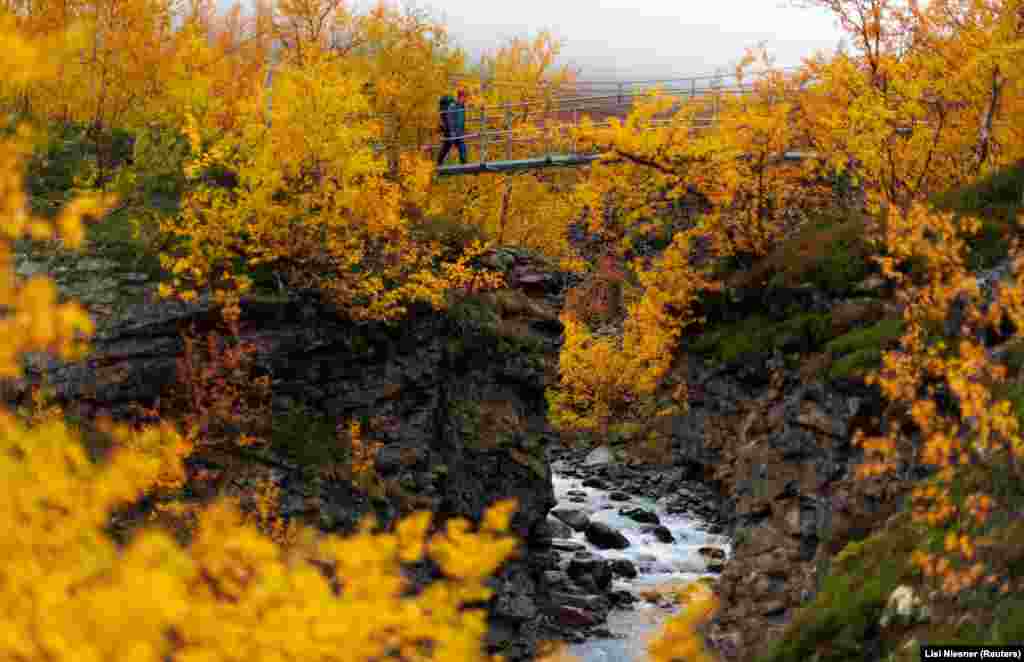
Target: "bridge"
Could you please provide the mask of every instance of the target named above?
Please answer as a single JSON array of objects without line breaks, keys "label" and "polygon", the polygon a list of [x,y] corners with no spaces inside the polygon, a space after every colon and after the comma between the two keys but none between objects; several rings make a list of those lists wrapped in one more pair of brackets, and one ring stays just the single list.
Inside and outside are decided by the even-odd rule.
[{"label": "bridge", "polygon": [[[568,87],[546,90],[546,98],[484,106],[469,106],[466,110],[466,132],[454,138],[463,140],[471,157],[470,162],[439,166],[435,173],[441,177],[490,173],[503,173],[555,167],[585,166],[601,158],[603,153],[598,149],[581,147],[576,140],[576,130],[586,120],[592,128],[609,127],[613,119],[621,120],[628,116],[637,100],[649,96],[649,86],[657,85],[661,95],[676,100],[669,111],[647,122],[643,131],[679,125],[671,116],[685,104],[701,103],[700,111],[687,126],[690,132],[699,132],[717,123],[722,100],[726,97],[752,92],[754,85],[736,80],[735,76],[713,74],[673,79],[634,81],[578,81]],[[435,158],[442,146],[437,130],[426,132],[420,129],[414,142],[382,142],[374,145],[375,151],[394,156],[416,150]],[[791,150],[779,155],[780,161],[795,161],[819,157],[815,152]],[[266,86],[270,90],[274,68],[272,64],[267,73]],[[449,81],[457,84],[465,82],[466,76],[452,76]],[[502,83],[481,79],[482,88]],[[448,159],[458,158],[457,149],[449,152]],[[900,133],[910,133],[910,126],[896,129]],[[799,67],[789,67],[780,71],[795,72]],[[388,121],[386,114],[374,117]]]},{"label": "bridge", "polygon": [[[753,91],[753,85],[733,82],[721,75],[690,77],[665,81],[616,82],[613,90],[590,89],[585,93],[553,95],[549,99],[469,108],[466,112],[466,134],[459,136],[476,159],[466,164],[444,165],[437,168],[438,176],[466,175],[494,172],[510,172],[543,168],[587,165],[602,157],[596,149],[582,149],[573,136],[585,117],[593,128],[609,127],[612,119],[624,119],[633,108],[636,101],[648,94],[640,85],[670,83],[659,89],[662,95],[676,100],[670,112],[650,121],[644,129],[653,130],[667,126],[672,122],[670,115],[684,104],[705,102],[708,111],[689,125],[695,131],[712,126],[716,122],[721,99],[726,95],[735,95]],[[403,145],[402,150],[415,149],[437,155],[443,144],[433,141],[422,144],[419,140],[416,145]],[[786,158],[799,158],[795,151]]]},{"label": "bridge", "polygon": [[[654,130],[678,124],[671,116],[686,103],[702,103],[702,111],[686,126],[693,133],[714,125],[718,120],[722,99],[727,96],[753,92],[754,84],[737,81],[734,76],[714,74],[673,79],[623,82],[606,80],[604,89],[588,89],[589,94],[561,94],[542,100],[467,108],[466,133],[460,136],[476,159],[465,164],[443,165],[436,169],[437,176],[448,176],[521,171],[552,167],[583,166],[600,159],[603,153],[596,149],[581,149],[573,135],[586,117],[592,128],[609,127],[613,118],[623,120],[633,108],[635,101],[648,96],[647,85],[658,85],[661,96],[675,100],[669,111],[649,121],[643,130]],[[401,151],[415,149],[437,155],[442,143],[418,141],[416,145],[402,145]],[[782,161],[795,161],[817,157],[813,152],[790,150],[779,156]],[[585,81],[584,89],[596,83]],[[791,67],[781,71],[790,72],[799,68]]]},{"label": "bridge", "polygon": [[[670,116],[684,104],[706,102],[707,113],[691,122],[690,129],[696,131],[712,126],[717,120],[722,97],[753,91],[752,84],[742,84],[732,75],[717,73],[670,79],[624,81],[575,81],[560,88],[540,89],[545,98],[483,106],[469,106],[466,110],[466,133],[455,138],[463,140],[471,157],[471,162],[440,166],[435,170],[438,177],[509,172],[555,167],[585,166],[601,158],[600,150],[582,148],[574,137],[585,118],[593,128],[609,127],[613,118],[621,120],[628,116],[638,99],[647,97],[652,86],[658,86],[662,95],[677,100],[671,111],[649,122],[645,129],[652,130],[674,123]],[[382,142],[374,145],[375,152],[395,155],[416,150],[435,159],[443,145],[437,130],[427,131],[419,130],[415,142]],[[478,83],[484,89],[505,85],[524,86],[522,82],[511,82],[452,74],[448,79],[451,86]],[[277,61],[269,62],[266,79],[268,123],[273,91],[273,76]],[[806,158],[806,153],[792,151],[782,156],[787,160]],[[458,158],[457,150],[452,149],[447,159]],[[377,115],[378,119],[388,120],[387,115]],[[792,67],[781,71],[794,71],[799,68]]]}]

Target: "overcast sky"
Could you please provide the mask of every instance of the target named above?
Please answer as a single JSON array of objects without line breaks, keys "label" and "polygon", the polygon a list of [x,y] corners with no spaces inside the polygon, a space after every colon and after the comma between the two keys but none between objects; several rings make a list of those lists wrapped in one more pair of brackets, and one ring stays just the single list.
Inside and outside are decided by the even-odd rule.
[{"label": "overcast sky", "polygon": [[434,9],[445,19],[458,43],[474,55],[511,37],[533,35],[542,29],[549,29],[566,42],[563,54],[566,63],[580,67],[584,79],[618,79],[661,78],[713,72],[718,67],[733,64],[747,47],[764,40],[782,67],[799,64],[801,58],[821,49],[834,50],[841,35],[834,19],[826,10],[791,8],[785,0],[421,0],[415,4]]}]

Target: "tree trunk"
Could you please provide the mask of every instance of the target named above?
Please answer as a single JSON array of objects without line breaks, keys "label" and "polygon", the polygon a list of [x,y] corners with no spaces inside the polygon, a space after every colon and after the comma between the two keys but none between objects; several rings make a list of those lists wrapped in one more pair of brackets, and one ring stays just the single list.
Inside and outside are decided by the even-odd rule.
[{"label": "tree trunk", "polygon": [[991,92],[986,110],[979,130],[977,143],[975,149],[975,173],[979,172],[991,151],[991,136],[994,119],[998,112],[1002,91],[1006,81],[998,64],[993,71],[992,76]]}]

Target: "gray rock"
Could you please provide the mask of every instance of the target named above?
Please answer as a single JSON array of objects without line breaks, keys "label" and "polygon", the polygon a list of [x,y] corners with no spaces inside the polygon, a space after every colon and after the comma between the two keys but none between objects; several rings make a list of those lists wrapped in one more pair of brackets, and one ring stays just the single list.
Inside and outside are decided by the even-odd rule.
[{"label": "gray rock", "polygon": [[610,564],[607,560],[599,559],[582,560],[574,559],[569,563],[566,571],[569,577],[578,583],[582,578],[586,577],[591,578],[599,590],[604,591],[610,587],[612,579],[612,569]]},{"label": "gray rock", "polygon": [[658,541],[665,543],[671,543],[675,542],[675,538],[669,529],[662,525],[649,525],[640,528],[643,533],[652,533]]},{"label": "gray rock", "polygon": [[709,547],[705,546],[698,549],[699,554],[707,559],[720,560],[724,559],[726,556],[725,550],[715,547]]},{"label": "gray rock", "polygon": [[660,519],[656,513],[639,508],[624,508],[619,510],[619,514],[624,516],[637,522],[651,524],[660,524]]},{"label": "gray rock", "polygon": [[500,574],[496,586],[496,590],[492,608],[493,614],[500,617],[517,621],[525,621],[535,618],[539,612],[535,600],[537,593],[537,586],[526,567],[521,565],[513,565]]},{"label": "gray rock", "polygon": [[569,582],[569,578],[565,572],[557,570],[550,570],[544,572],[544,579],[548,586],[557,587],[565,586]]},{"label": "gray rock", "polygon": [[627,559],[616,559],[611,562],[611,571],[617,576],[628,578],[633,578],[637,577],[638,573],[634,563]]},{"label": "gray rock", "polygon": [[601,465],[606,465],[614,462],[614,457],[610,448],[606,446],[602,446],[595,449],[588,454],[584,460],[584,465],[593,467]]},{"label": "gray rock", "polygon": [[576,531],[584,531],[589,523],[589,518],[582,510],[574,509],[559,508],[550,511],[550,515],[564,523]]},{"label": "gray rock", "polygon": [[551,542],[551,547],[557,551],[568,552],[576,552],[585,550],[585,546],[583,544],[569,540],[553,539]]},{"label": "gray rock", "polygon": [[404,468],[410,468],[423,462],[428,457],[424,448],[404,444],[390,444],[380,448],[375,459],[375,468],[380,475],[385,477],[394,475]]},{"label": "gray rock", "polygon": [[602,549],[624,549],[630,546],[628,539],[621,533],[606,524],[598,522],[590,522],[584,531],[586,538],[592,544]]},{"label": "gray rock", "polygon": [[570,526],[561,520],[549,514],[546,520],[546,524],[547,530],[551,537],[565,539],[571,538],[573,530]]}]

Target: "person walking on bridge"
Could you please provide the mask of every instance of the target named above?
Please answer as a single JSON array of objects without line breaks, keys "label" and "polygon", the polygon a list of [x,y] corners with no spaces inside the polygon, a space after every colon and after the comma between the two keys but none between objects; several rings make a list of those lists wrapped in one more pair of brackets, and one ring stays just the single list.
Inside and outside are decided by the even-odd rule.
[{"label": "person walking on bridge", "polygon": [[445,95],[441,100],[441,119],[442,145],[437,162],[438,167],[443,164],[449,152],[454,145],[458,148],[461,164],[467,164],[467,150],[464,140],[465,135],[466,93],[464,89],[458,89],[457,100],[452,100],[451,96]]}]

